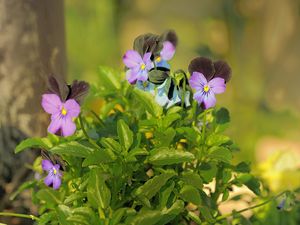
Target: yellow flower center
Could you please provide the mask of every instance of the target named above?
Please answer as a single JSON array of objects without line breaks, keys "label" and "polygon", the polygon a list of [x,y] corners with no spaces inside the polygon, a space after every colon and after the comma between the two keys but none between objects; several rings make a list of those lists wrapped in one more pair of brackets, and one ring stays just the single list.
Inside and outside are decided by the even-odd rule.
[{"label": "yellow flower center", "polygon": [[61,111],[61,113],[64,117],[67,113],[67,110],[63,107]]},{"label": "yellow flower center", "polygon": [[161,57],[159,56],[154,60],[159,63],[161,61]]},{"label": "yellow flower center", "polygon": [[207,85],[205,85],[203,89],[205,91],[203,92],[208,92],[210,89],[211,88]]},{"label": "yellow flower center", "polygon": [[148,83],[147,82],[143,82],[143,86],[145,89],[148,85]]},{"label": "yellow flower center", "polygon": [[141,70],[143,70],[147,67],[146,66],[143,62],[140,67]]},{"label": "yellow flower center", "polygon": [[57,174],[57,170],[55,169],[53,169],[53,174],[56,175]]}]

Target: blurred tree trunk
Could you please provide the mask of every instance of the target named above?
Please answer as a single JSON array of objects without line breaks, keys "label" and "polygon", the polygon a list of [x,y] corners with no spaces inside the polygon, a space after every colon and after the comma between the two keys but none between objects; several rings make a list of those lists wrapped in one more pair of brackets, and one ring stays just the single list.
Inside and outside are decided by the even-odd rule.
[{"label": "blurred tree trunk", "polygon": [[0,0],[0,99],[0,211],[5,207],[12,207],[7,205],[8,201],[7,194],[14,190],[27,174],[24,163],[33,159],[33,153],[28,151],[19,155],[14,155],[14,149],[17,143],[26,137],[46,135],[47,118],[40,108],[41,95],[46,89],[46,83],[47,77],[51,72],[62,77],[65,73],[65,64],[66,60],[65,51],[64,16],[63,0]]}]

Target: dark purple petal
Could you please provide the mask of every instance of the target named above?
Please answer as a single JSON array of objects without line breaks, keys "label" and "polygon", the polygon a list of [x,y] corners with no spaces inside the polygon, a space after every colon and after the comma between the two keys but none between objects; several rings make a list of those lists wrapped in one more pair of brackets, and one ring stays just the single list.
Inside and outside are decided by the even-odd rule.
[{"label": "dark purple petal", "polygon": [[51,161],[49,160],[42,160],[42,168],[43,170],[48,171],[52,169],[53,167],[53,165]]},{"label": "dark purple petal", "polygon": [[194,93],[193,98],[194,99],[200,104],[202,103],[204,99],[204,95],[202,91],[197,91],[199,92]]},{"label": "dark purple petal", "polygon": [[73,135],[74,134],[76,130],[76,126],[74,122],[71,120],[73,119],[65,118],[61,120],[62,122],[61,128],[62,130],[62,135],[66,137],[69,136]]},{"label": "dark purple petal", "polygon": [[215,78],[214,78],[208,83],[210,88],[212,89],[210,90],[216,94],[219,94],[225,92],[226,88],[225,80],[222,78],[217,77]]},{"label": "dark purple petal", "polygon": [[176,47],[178,42],[178,39],[175,31],[171,30],[164,32],[161,36],[162,41],[168,41],[172,43],[174,47]]},{"label": "dark purple petal", "polygon": [[144,63],[143,62],[142,58],[139,53],[133,50],[128,50],[123,57],[123,61],[125,65],[129,68],[133,68],[138,66],[140,63]]},{"label": "dark purple petal", "polygon": [[216,99],[214,93],[211,91],[207,93],[207,95],[206,93],[203,101],[205,109],[207,109],[215,106],[216,104]]},{"label": "dark purple petal", "polygon": [[88,94],[89,89],[89,85],[88,83],[84,81],[80,81],[74,80],[70,88],[70,92],[68,98],[69,99],[74,99],[78,104],[82,104],[81,103],[86,95]]},{"label": "dark purple petal", "polygon": [[189,80],[189,83],[192,88],[198,91],[201,90],[202,92],[203,86],[207,84],[207,81],[203,74],[198,72],[193,72],[192,75]]},{"label": "dark purple petal", "polygon": [[60,111],[62,103],[59,97],[55,94],[43,94],[42,97],[42,102],[41,104],[43,108],[47,113],[51,114],[58,113],[56,112]]},{"label": "dark purple petal", "polygon": [[44,183],[48,186],[50,186],[53,182],[54,176],[50,174],[52,173],[49,173],[44,180]]},{"label": "dark purple petal", "polygon": [[80,112],[80,107],[78,103],[73,99],[70,99],[66,101],[63,106],[66,110],[67,112],[66,117],[74,118],[78,117],[78,116]]},{"label": "dark purple petal", "polygon": [[219,77],[224,79],[226,83],[230,80],[231,76],[231,69],[228,64],[224,61],[218,61],[214,62],[215,73],[214,77]]},{"label": "dark purple petal", "polygon": [[162,59],[165,60],[169,60],[174,56],[175,52],[175,47],[171,42],[167,41],[166,40],[163,44],[163,48],[160,54]]},{"label": "dark purple petal", "polygon": [[196,57],[198,58],[194,58],[190,63],[188,67],[188,69],[191,75],[194,72],[199,72],[203,74],[208,81],[212,79],[210,78],[213,78],[214,72],[215,72],[213,64],[211,60],[207,58],[201,57]]},{"label": "dark purple petal", "polygon": [[136,81],[139,73],[139,71],[131,69],[127,71],[126,74],[126,78],[130,84],[135,84]]},{"label": "dark purple petal", "polygon": [[53,189],[56,190],[61,186],[61,180],[60,176],[56,175],[54,175],[53,178]]},{"label": "dark purple petal", "polygon": [[55,114],[58,115],[54,118],[51,118],[51,121],[49,126],[48,127],[48,132],[54,134],[56,134],[58,130],[62,127],[62,119],[60,115],[59,114]]},{"label": "dark purple petal", "polygon": [[58,76],[50,75],[48,78],[48,89],[51,94],[55,94],[59,96],[62,101],[65,101],[69,93],[69,88],[68,86],[62,77]]}]

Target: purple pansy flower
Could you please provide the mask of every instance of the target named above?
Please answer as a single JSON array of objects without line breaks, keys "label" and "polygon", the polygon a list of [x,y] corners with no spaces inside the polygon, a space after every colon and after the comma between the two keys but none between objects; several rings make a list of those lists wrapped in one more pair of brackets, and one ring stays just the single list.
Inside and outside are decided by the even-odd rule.
[{"label": "purple pansy flower", "polygon": [[166,62],[169,60],[174,56],[175,52],[175,47],[170,41],[166,41],[164,42],[163,43],[163,47],[160,53],[160,55],[155,58],[156,67],[163,67],[169,69],[170,69],[170,65]]},{"label": "purple pansy flower", "polygon": [[58,164],[53,165],[50,160],[42,160],[42,169],[47,172],[48,172],[48,174],[44,181],[44,182],[47,186],[51,186],[52,185],[55,190],[59,188],[61,185],[61,179],[62,175],[59,169],[60,169],[60,165]]},{"label": "purple pansy flower", "polygon": [[231,70],[228,64],[224,61],[220,61],[212,62],[210,59],[202,57],[198,57],[193,59],[190,63],[188,68],[191,76],[189,83],[192,88],[196,90],[196,93],[194,94],[194,98],[199,104],[203,104],[205,109],[210,108],[215,106],[216,102],[215,94],[223,93],[226,88],[226,84],[230,80],[231,74]]},{"label": "purple pansy flower", "polygon": [[207,81],[207,80],[203,74],[198,72],[193,72],[193,73],[189,81],[191,87],[196,90],[196,93],[194,94],[194,98],[199,104],[203,103],[205,109],[210,108],[215,106],[216,102],[215,94],[219,94],[224,92],[226,88],[225,81],[223,78],[216,77],[209,81]]},{"label": "purple pansy flower", "polygon": [[76,126],[73,120],[79,115],[80,111],[80,107],[78,103],[73,99],[69,99],[63,103],[57,94],[44,94],[42,97],[42,106],[45,111],[50,114],[51,114],[51,122],[48,128],[48,132],[54,134],[61,130],[63,136],[69,136],[73,134],[76,130]]},{"label": "purple pansy flower", "polygon": [[151,53],[149,52],[144,54],[143,57],[136,51],[132,50],[128,50],[123,57],[123,61],[124,63],[129,69],[126,73],[126,77],[129,83],[133,84],[137,81],[147,81],[148,77],[148,71],[153,68],[153,64],[151,60]]}]

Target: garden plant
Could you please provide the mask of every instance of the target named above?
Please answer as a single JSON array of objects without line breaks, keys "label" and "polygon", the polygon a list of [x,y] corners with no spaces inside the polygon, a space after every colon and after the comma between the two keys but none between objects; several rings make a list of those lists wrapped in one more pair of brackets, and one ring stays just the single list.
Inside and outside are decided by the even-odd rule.
[{"label": "garden plant", "polygon": [[[134,41],[132,50],[127,50],[123,57],[125,72],[104,67],[99,67],[99,83],[90,85],[83,81],[75,81],[70,85],[58,82],[54,75],[49,77],[48,90],[41,98],[41,106],[49,116],[48,136],[29,138],[21,142],[14,152],[19,153],[27,149],[41,150],[41,156],[37,158],[31,168],[35,173],[34,179],[23,184],[11,198],[16,198],[19,193],[27,189],[32,190],[32,202],[38,206],[38,216],[9,213],[1,213],[0,215],[25,217],[34,220],[38,224],[64,224],[109,225],[126,224],[141,225],[187,224],[261,224],[257,215],[246,218],[241,212],[271,205],[281,210],[290,209],[295,203],[295,192],[287,191],[271,196],[256,177],[250,173],[250,164],[246,162],[236,162],[235,156],[239,148],[224,132],[229,125],[230,119],[229,110],[216,104],[219,94],[226,94],[227,85],[231,78],[231,68],[225,61],[219,60],[214,61],[201,56],[193,58],[186,69],[173,70],[169,62],[174,56],[178,42],[176,32],[167,31],[161,35],[147,34],[138,36]],[[219,205],[229,199],[239,201],[240,196],[231,197],[231,193],[238,187],[247,187],[253,195],[253,201],[249,206],[228,214],[221,214]],[[95,109],[93,104],[100,101],[102,107]]]}]

